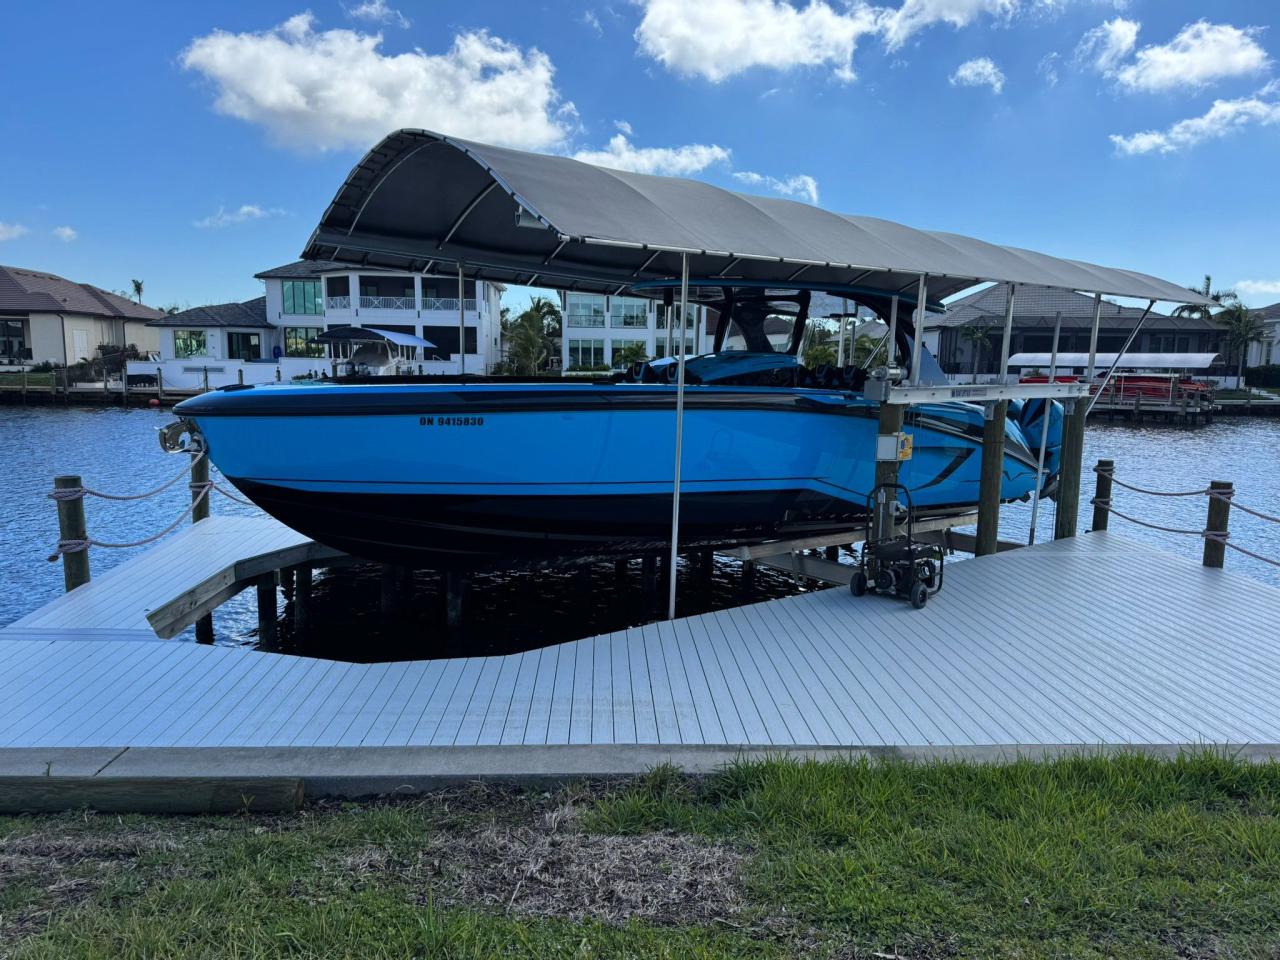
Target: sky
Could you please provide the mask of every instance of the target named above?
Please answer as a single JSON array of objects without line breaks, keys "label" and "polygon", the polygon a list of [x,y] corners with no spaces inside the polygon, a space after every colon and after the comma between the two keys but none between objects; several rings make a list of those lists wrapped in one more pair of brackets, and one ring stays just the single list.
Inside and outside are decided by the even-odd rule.
[{"label": "sky", "polygon": [[[61,1],[12,5],[0,44],[0,264],[41,269],[117,291],[143,279],[148,304],[181,307],[260,296],[254,273],[295,259],[353,164],[384,134],[405,125],[646,172],[693,177],[743,192],[779,195],[846,213],[876,216],[1196,283],[1207,273],[1255,307],[1280,301],[1280,4],[1267,0],[618,0],[614,3],[414,0],[266,0],[195,3]],[[518,310],[530,293],[514,289],[507,300]]]}]

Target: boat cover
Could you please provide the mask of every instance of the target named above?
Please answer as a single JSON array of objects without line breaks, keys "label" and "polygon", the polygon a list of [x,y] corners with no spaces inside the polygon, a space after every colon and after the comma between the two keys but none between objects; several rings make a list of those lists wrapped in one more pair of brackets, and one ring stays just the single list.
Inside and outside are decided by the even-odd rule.
[{"label": "boat cover", "polygon": [[919,275],[928,275],[931,304],[985,281],[1024,283],[1147,300],[1212,305],[1205,297],[1176,284],[1133,271],[1103,267],[949,233],[920,230],[882,219],[837,213],[797,201],[738,193],[698,181],[613,170],[575,160],[470,142],[423,130],[403,129],[380,141],[352,170],[311,237],[303,257],[453,276],[460,261],[467,277],[606,293],[618,293],[635,281],[678,276],[682,251],[690,254],[690,276],[738,278],[784,284],[801,281],[815,289],[884,296],[895,294],[912,303]]},{"label": "boat cover", "polygon": [[[1122,366],[1126,368],[1145,369],[1165,369],[1176,370],[1209,368],[1218,357],[1216,353],[1144,353],[1128,352],[1123,355]],[[1048,368],[1052,358],[1050,353],[1028,353],[1016,354],[1009,359],[1009,367],[1027,367]],[[1085,353],[1065,353],[1059,352],[1056,366],[1060,369],[1083,368],[1089,365],[1089,355]],[[1114,353],[1097,353],[1095,368],[1107,369],[1115,364],[1119,355]]]},{"label": "boat cover", "polygon": [[436,345],[420,337],[402,332],[364,327],[341,327],[328,330],[312,338],[312,342],[387,342],[402,346],[425,348],[434,348]]}]

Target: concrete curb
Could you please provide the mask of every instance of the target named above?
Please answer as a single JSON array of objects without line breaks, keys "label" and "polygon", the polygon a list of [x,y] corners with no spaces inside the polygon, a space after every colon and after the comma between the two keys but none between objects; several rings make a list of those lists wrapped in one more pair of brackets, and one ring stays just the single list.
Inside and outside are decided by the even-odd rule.
[{"label": "concrete curb", "polygon": [[978,763],[1001,763],[1023,758],[1037,760],[1070,755],[1111,755],[1131,753],[1168,758],[1204,750],[1227,752],[1251,763],[1280,759],[1280,744],[1143,744],[1121,745],[1073,744],[1023,744],[955,746],[811,746],[594,744],[586,745],[442,747],[411,747],[0,748],[0,779],[39,776],[168,781],[269,778],[290,778],[302,781],[306,797],[356,797],[383,794],[411,794],[455,784],[480,780],[532,785],[553,785],[577,780],[641,774],[661,764],[670,764],[694,775],[707,774],[737,760],[784,756],[820,760],[857,757],[892,758],[911,761],[956,760]]}]

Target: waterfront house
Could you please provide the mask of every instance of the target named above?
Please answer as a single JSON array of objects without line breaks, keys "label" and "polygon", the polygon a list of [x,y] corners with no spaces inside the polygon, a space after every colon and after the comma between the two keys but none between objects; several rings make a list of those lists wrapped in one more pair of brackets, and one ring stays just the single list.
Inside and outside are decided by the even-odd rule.
[{"label": "waterfront house", "polygon": [[1280,302],[1251,312],[1261,319],[1264,333],[1261,340],[1249,345],[1248,366],[1253,367],[1280,364]]},{"label": "waterfront house", "polygon": [[[931,316],[926,326],[925,342],[947,374],[957,377],[998,373],[1009,285],[997,284],[948,304],[946,314]],[[1020,284],[1015,293],[1011,353],[1047,353],[1051,351],[1056,315],[1062,313],[1062,325],[1059,346],[1061,352],[1087,353],[1094,311],[1094,298],[1069,291]],[[1226,350],[1224,326],[1211,319],[1169,316],[1153,311],[1147,318],[1129,351],[1148,353],[1222,353]],[[1121,305],[1103,299],[1097,350],[1104,353],[1121,351],[1144,309]],[[1231,374],[1219,362],[1209,372],[1214,375]]]},{"label": "waterfront house", "polygon": [[65,365],[93,359],[100,346],[124,347],[132,343],[143,355],[158,349],[157,332],[145,326],[148,322],[163,316],[162,312],[88,284],[75,282],[47,272],[27,268],[0,266],[0,365],[27,365],[46,362]]},{"label": "waterfront house", "polygon": [[129,373],[155,376],[159,368],[167,388],[198,389],[239,382],[264,383],[329,372],[330,365],[323,347],[311,341],[325,330],[357,326],[415,335],[434,344],[421,365],[424,374],[452,374],[464,367],[466,373],[487,373],[500,358],[500,314],[502,285],[482,280],[465,280],[461,306],[465,322],[465,358],[459,358],[459,289],[455,278],[384,270],[363,269],[321,261],[298,261],[255,274],[265,285],[264,295],[251,301],[196,307],[153,324],[161,333],[159,362],[132,366]]},{"label": "waterfront house", "polygon": [[[568,292],[561,292],[563,327],[561,342],[561,364],[563,370],[622,369],[627,365],[622,359],[628,347],[641,346],[648,358],[654,359],[666,356],[666,308],[658,301],[645,298]],[[690,304],[686,315],[685,340],[687,352],[708,352],[713,348],[714,321],[708,325],[708,314],[714,320],[714,311],[708,311],[706,307]],[[702,332],[695,351],[695,330]]]}]

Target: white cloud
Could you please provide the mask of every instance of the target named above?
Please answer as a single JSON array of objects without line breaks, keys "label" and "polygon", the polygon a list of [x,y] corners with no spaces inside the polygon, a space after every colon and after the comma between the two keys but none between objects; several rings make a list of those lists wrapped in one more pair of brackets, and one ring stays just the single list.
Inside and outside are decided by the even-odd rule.
[{"label": "white cloud", "polygon": [[554,84],[554,67],[547,56],[535,48],[523,49],[482,31],[459,34],[446,54],[432,55],[420,50],[393,55],[381,53],[382,36],[343,29],[315,31],[313,15],[303,12],[267,32],[238,34],[217,30],[193,41],[181,56],[181,65],[204,75],[217,88],[216,111],[262,126],[274,142],[304,150],[369,146],[398,127],[421,127],[517,148],[544,148],[563,143],[575,122],[573,103],[563,102]]},{"label": "white cloud", "polygon": [[1051,52],[1042,58],[1037,65],[1037,74],[1041,76],[1050,87],[1056,86],[1060,78],[1058,70],[1060,55],[1056,52]]},{"label": "white cloud", "polygon": [[1154,152],[1173,153],[1193,147],[1209,140],[1220,138],[1253,124],[1264,126],[1280,124],[1280,103],[1267,101],[1256,95],[1252,97],[1230,100],[1217,100],[1204,115],[1182,120],[1162,131],[1155,130],[1136,133],[1128,136],[1114,135],[1110,138],[1120,153],[1126,155],[1140,155]]},{"label": "white cloud", "polygon": [[883,13],[882,26],[887,46],[891,51],[899,48],[912,34],[935,23],[944,22],[956,28],[964,27],[983,14],[1006,20],[1010,19],[1020,8],[1019,0],[905,0],[897,11],[887,11]]},{"label": "white cloud", "polygon": [[1233,285],[1236,291],[1247,296],[1256,295],[1280,295],[1280,279],[1268,281],[1242,280]]},{"label": "white cloud", "polygon": [[970,87],[989,86],[995,94],[1001,94],[1005,81],[1005,75],[990,58],[980,57],[965,62],[950,76],[949,81],[953,86],[966,86]]},{"label": "white cloud", "polygon": [[0,242],[15,239],[24,235],[29,232],[27,227],[21,224],[0,222]]},{"label": "white cloud", "polygon": [[1076,49],[1076,61],[1090,66],[1104,75],[1113,75],[1122,62],[1134,49],[1140,28],[1139,22],[1116,17],[1086,32]]},{"label": "white cloud", "polygon": [[72,242],[78,238],[78,232],[70,226],[57,226],[52,230],[52,234],[58,239],[66,243]]},{"label": "white cloud", "polygon": [[841,80],[854,80],[853,56],[860,37],[878,31],[879,12],[860,0],[849,2],[841,12],[821,0],[811,0],[801,8],[785,0],[641,0],[645,13],[634,35],[642,51],[676,73],[717,82],[756,66],[785,70],[801,67],[830,67]]},{"label": "white cloud", "polygon": [[1126,90],[1138,92],[1161,92],[1179,88],[1200,88],[1221,79],[1255,75],[1267,69],[1270,60],[1256,39],[1258,28],[1239,28],[1226,24],[1212,24],[1202,20],[1187,26],[1168,44],[1147,46],[1138,51],[1133,62],[1114,71],[1117,81]]},{"label": "white cloud", "polygon": [[819,197],[817,181],[810,175],[800,174],[779,178],[748,171],[739,171],[732,174],[734,178],[748,185],[766,188],[781,195],[803,200],[812,204],[817,204]]},{"label": "white cloud", "polygon": [[193,221],[193,225],[200,228],[220,228],[236,224],[282,215],[286,212],[278,208],[265,208],[252,204],[244,204],[230,212],[220,205],[217,212],[199,220]]},{"label": "white cloud", "polygon": [[622,133],[628,136],[633,135],[633,129],[630,123],[624,120],[615,120],[614,123],[615,128]]},{"label": "white cloud", "polygon": [[594,31],[597,36],[603,36],[604,32],[600,21],[594,10],[588,9],[581,16],[580,21]]},{"label": "white cloud", "polygon": [[402,12],[387,5],[386,0],[364,0],[355,7],[348,7],[344,4],[344,10],[353,18],[368,20],[377,23],[394,24],[407,29],[412,23]]},{"label": "white cloud", "polygon": [[713,164],[727,162],[731,151],[717,145],[690,144],[671,148],[643,148],[634,146],[623,132],[610,139],[607,147],[602,150],[583,150],[573,154],[576,160],[616,169],[648,174],[677,175],[691,175],[700,172]]}]

